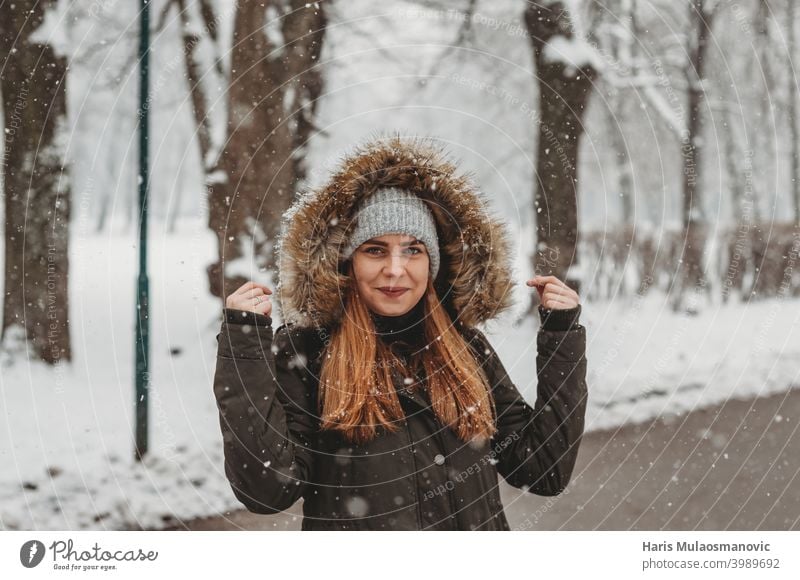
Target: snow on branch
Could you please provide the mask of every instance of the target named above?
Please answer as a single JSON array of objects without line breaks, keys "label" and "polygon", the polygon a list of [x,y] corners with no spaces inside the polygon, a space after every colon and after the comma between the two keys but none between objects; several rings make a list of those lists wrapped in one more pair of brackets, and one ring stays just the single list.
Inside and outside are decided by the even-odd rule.
[{"label": "snow on branch", "polygon": [[35,43],[43,45],[50,45],[56,57],[70,57],[71,42],[69,36],[69,4],[64,0],[58,0],[58,2],[52,4],[50,8],[46,9],[44,17],[39,27],[32,31],[29,37],[29,41]]},{"label": "snow on branch", "polygon": [[674,107],[656,88],[654,84],[646,84],[641,87],[642,93],[667,125],[676,135],[679,139],[684,137],[687,131],[683,110],[682,106]]},{"label": "snow on branch", "polygon": [[542,58],[545,62],[552,63],[562,62],[565,67],[580,68],[590,66],[596,71],[602,70],[604,64],[600,56],[592,45],[577,37],[569,38],[562,35],[554,35],[545,45],[542,52]]}]

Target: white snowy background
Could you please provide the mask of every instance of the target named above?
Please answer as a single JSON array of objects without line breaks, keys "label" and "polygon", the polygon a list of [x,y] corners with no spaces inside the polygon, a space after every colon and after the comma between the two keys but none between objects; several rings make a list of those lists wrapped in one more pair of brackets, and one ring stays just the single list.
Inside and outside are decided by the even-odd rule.
[{"label": "white snowy background", "polygon": [[[39,33],[70,56],[68,146],[74,197],[70,265],[70,315],[74,361],[52,368],[38,362],[20,345],[3,352],[0,379],[0,529],[115,529],[133,526],[158,528],[175,519],[205,516],[241,507],[232,495],[223,471],[222,444],[212,386],[221,302],[208,294],[205,267],[215,259],[215,239],[207,227],[202,180],[176,22],[152,39],[152,218],[149,235],[151,310],[150,454],[142,464],[133,460],[134,328],[137,251],[136,212],[136,67],[124,67],[136,45],[137,22],[134,2],[100,2],[102,14],[114,14],[122,28],[101,31],[98,19],[71,19],[68,3],[62,1]],[[310,184],[320,184],[347,148],[380,130],[433,135],[442,140],[488,194],[497,213],[507,219],[517,250],[518,309],[485,328],[512,378],[530,403],[536,399],[536,319],[513,325],[525,301],[533,226],[532,191],[535,131],[520,103],[536,106],[530,49],[516,2],[480,2],[481,24],[475,25],[475,46],[440,57],[456,34],[460,20],[397,1],[380,10],[355,2],[331,20],[326,40],[327,86],[318,117],[325,134],[313,141]],[[663,294],[655,291],[644,297],[584,303],[582,319],[588,334],[589,431],[683,413],[732,398],[752,398],[800,386],[800,310],[795,299],[698,303],[698,315],[672,313]],[[679,149],[654,128],[631,147],[637,173],[637,222],[643,227],[668,227],[678,221]],[[581,227],[613,229],[619,222],[616,179],[599,119],[603,101],[592,100],[582,151],[579,207]],[[712,220],[728,224],[720,169],[709,172],[706,203]],[[761,203],[779,213],[789,208],[787,194],[777,185]],[[585,49],[553,45],[552,57],[587,58]],[[273,279],[242,264],[249,277],[274,287]],[[587,266],[583,284],[591,287],[594,271]],[[774,168],[760,168],[772,184]]]}]

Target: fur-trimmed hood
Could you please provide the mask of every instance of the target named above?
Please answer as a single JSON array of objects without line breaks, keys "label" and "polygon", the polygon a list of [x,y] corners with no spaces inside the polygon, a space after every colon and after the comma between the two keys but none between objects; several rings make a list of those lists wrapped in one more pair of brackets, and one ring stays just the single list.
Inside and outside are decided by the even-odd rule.
[{"label": "fur-trimmed hood", "polygon": [[441,257],[441,266],[434,284],[440,299],[453,319],[471,327],[495,317],[512,306],[513,287],[510,244],[505,225],[490,213],[488,203],[468,176],[458,174],[455,164],[448,160],[443,149],[431,140],[419,137],[405,138],[397,136],[375,139],[359,147],[343,159],[340,169],[321,187],[304,193],[287,212],[275,248],[278,257],[279,279],[276,290],[276,301],[284,322],[302,327],[332,327],[342,319],[348,278],[340,268],[340,253],[352,228],[359,203],[380,188],[392,186],[403,188],[417,195],[426,202],[435,217]]}]

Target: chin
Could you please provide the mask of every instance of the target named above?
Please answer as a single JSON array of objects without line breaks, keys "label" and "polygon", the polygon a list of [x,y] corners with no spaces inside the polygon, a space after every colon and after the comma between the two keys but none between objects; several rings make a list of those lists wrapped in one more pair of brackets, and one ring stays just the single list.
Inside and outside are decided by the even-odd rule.
[{"label": "chin", "polygon": [[379,299],[374,302],[372,309],[379,314],[386,316],[398,316],[406,313],[414,306],[415,302],[395,303],[388,303],[384,300]]},{"label": "chin", "polygon": [[401,315],[410,310],[411,306],[405,305],[389,304],[391,305],[378,304],[375,309],[377,312],[379,314],[387,316]]}]

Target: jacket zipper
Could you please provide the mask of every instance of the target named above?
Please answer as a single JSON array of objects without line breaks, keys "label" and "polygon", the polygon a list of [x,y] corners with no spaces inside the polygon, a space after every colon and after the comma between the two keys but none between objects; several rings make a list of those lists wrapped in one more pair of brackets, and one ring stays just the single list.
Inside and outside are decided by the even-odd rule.
[{"label": "jacket zipper", "polygon": [[413,482],[412,487],[414,495],[418,525],[418,530],[422,530],[422,515],[417,486],[417,462],[414,442],[413,442],[407,418],[406,420],[404,420],[406,432],[411,450],[413,469]]},{"label": "jacket zipper", "polygon": [[[447,518],[450,522],[452,529],[457,529],[457,525],[453,525],[453,522],[458,523],[457,510],[455,504],[455,499],[452,490],[448,490],[445,485],[445,490],[447,494],[450,507],[450,517]],[[437,440],[439,449],[444,459],[444,464],[446,475],[446,482],[450,480],[450,465],[441,434],[441,430],[435,433]]]}]

